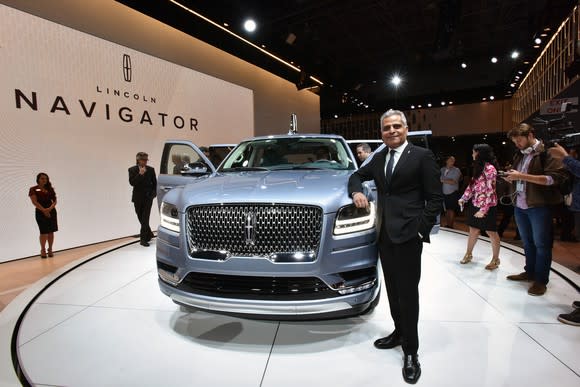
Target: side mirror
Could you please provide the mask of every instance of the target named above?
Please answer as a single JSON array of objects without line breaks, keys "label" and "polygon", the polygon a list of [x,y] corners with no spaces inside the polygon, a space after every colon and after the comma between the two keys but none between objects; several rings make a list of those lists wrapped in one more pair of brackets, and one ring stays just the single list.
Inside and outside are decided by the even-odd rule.
[{"label": "side mirror", "polygon": [[195,163],[190,163],[183,166],[180,172],[183,175],[203,175],[208,173],[208,166],[201,162],[193,162]]}]

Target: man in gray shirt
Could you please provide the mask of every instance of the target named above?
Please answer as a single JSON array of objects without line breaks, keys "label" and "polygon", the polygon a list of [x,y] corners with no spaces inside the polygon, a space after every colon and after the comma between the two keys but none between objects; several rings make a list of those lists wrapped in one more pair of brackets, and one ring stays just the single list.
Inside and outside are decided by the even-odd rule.
[{"label": "man in gray shirt", "polygon": [[459,182],[462,177],[461,171],[456,167],[454,166],[455,160],[454,156],[449,156],[446,160],[446,166],[441,169],[440,181],[442,182],[442,187],[444,198],[445,217],[446,221],[446,227],[453,228],[455,216],[459,209],[458,201],[460,197],[459,186]]}]

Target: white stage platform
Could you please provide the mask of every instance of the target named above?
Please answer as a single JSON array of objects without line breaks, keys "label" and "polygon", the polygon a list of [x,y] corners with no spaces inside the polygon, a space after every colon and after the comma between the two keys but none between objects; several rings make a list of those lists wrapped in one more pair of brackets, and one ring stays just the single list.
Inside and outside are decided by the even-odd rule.
[{"label": "white stage platform", "polygon": [[[198,311],[185,313],[158,290],[154,246],[147,248],[132,244],[93,258],[89,256],[42,280],[17,297],[0,315],[0,385],[19,385],[12,362],[11,341],[17,319],[23,317],[16,339],[18,362],[33,385],[48,386],[337,386],[405,386],[401,373],[402,349],[375,350],[373,340],[392,332],[393,327],[385,293],[373,313],[361,317],[317,322],[285,322],[250,320]],[[484,269],[492,254],[489,242],[479,241],[474,253],[475,261],[468,265],[459,265],[466,243],[465,234],[442,230],[424,250],[421,285],[420,338],[419,359],[423,368],[419,386],[539,386],[579,387],[580,383],[580,328],[562,324],[556,320],[557,314],[571,312],[571,302],[580,298],[573,287],[553,272],[545,297],[532,297],[527,294],[527,283],[514,283],[505,279],[506,275],[520,272],[524,266],[521,252],[501,248],[501,267],[492,273]],[[554,267],[579,284],[580,276],[554,263]],[[63,276],[59,275],[87,260]]]}]

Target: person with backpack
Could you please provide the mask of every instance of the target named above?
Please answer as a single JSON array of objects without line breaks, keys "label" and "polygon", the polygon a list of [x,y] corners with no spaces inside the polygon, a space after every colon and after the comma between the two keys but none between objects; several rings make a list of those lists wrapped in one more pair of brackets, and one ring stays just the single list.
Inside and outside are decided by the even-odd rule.
[{"label": "person with backpack", "polygon": [[561,205],[563,198],[558,186],[566,181],[567,177],[561,160],[554,158],[545,148],[544,144],[536,138],[534,128],[526,123],[522,123],[508,132],[507,137],[518,147],[513,160],[513,169],[505,173],[504,179],[512,183],[512,189],[515,193],[514,213],[518,229],[524,246],[525,258],[524,272],[507,276],[507,280],[533,282],[528,289],[528,294],[535,296],[542,296],[546,291],[551,267],[553,239],[551,206]]}]

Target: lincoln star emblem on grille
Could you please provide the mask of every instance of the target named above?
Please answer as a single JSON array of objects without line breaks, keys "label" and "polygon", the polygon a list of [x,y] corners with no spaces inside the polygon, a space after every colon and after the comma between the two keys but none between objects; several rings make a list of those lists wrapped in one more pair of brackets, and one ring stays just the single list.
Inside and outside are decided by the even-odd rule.
[{"label": "lincoln star emblem on grille", "polygon": [[245,241],[246,245],[254,245],[256,240],[256,215],[253,211],[249,211],[246,216],[245,224],[244,229],[245,237]]}]

